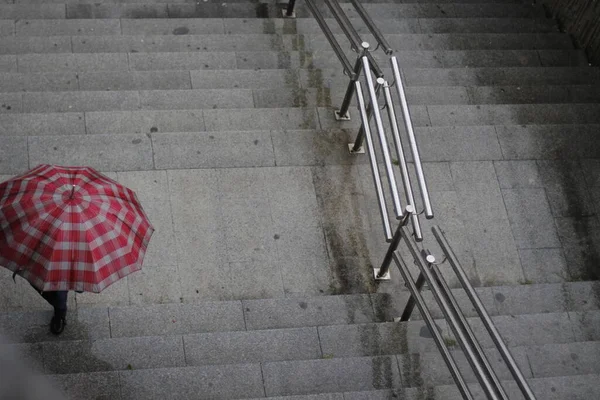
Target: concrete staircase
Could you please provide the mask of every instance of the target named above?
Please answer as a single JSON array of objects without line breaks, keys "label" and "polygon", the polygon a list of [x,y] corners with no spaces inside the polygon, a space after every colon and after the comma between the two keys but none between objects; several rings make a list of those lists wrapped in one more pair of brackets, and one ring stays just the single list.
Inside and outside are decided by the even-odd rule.
[{"label": "concrete staircase", "polygon": [[[459,395],[426,326],[418,318],[408,323],[387,322],[397,315],[387,294],[325,296],[288,299],[271,299],[118,307],[80,308],[63,335],[58,339],[48,333],[46,323],[50,313],[44,311],[1,314],[2,324],[14,340],[16,347],[37,363],[44,373],[51,374],[61,387],[75,399],[254,398],[300,395],[304,399],[367,399],[407,398],[460,399]],[[598,397],[598,361],[600,354],[598,331],[600,318],[597,295],[600,288],[597,283],[578,282],[573,283],[480,288],[479,294],[536,394],[543,399],[589,399]],[[511,399],[522,398],[502,361],[472,309],[464,308],[469,320],[500,377],[504,380]],[[457,345],[443,319],[436,321],[450,348]],[[464,376],[472,384],[476,398],[484,399],[471,372]],[[458,348],[454,353],[459,365],[467,371],[468,365]],[[464,293],[456,289],[456,296],[464,300]],[[399,297],[404,302],[408,297],[402,292]]]},{"label": "concrete staircase", "polygon": [[[297,20],[281,19],[279,5],[260,1],[211,1],[184,2],[79,0],[0,0],[0,173],[4,179],[42,163],[94,166],[136,190],[157,229],[143,271],[117,283],[101,295],[71,295],[69,325],[58,339],[48,332],[49,310],[21,280],[15,285],[6,273],[0,280],[0,324],[12,344],[74,399],[190,399],[283,398],[313,400],[410,399],[460,399],[424,322],[392,323],[409,296],[395,273],[393,282],[375,286],[370,267],[380,262],[385,250],[365,157],[346,152],[359,123],[354,107],[352,121],[339,123],[333,119],[332,106],[338,106],[347,84],[339,63],[301,1],[297,2]],[[600,74],[537,4],[516,0],[364,0],[365,6],[395,49],[407,84],[407,92],[439,223],[443,227],[539,400],[588,400],[600,397],[600,288],[597,283],[599,258],[600,146],[596,140],[600,127]],[[465,310],[513,400],[521,396],[472,309]],[[457,345],[443,319],[437,320],[450,348]],[[342,4],[362,34],[367,32],[348,3]],[[465,374],[478,400],[484,397],[471,373]],[[376,58],[387,73],[387,59],[376,53]],[[458,365],[468,365],[457,348]]]}]

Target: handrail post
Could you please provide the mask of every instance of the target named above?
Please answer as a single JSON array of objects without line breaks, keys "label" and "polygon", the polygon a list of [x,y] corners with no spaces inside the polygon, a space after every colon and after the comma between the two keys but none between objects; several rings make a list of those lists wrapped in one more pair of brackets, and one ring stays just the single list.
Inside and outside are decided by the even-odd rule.
[{"label": "handrail post", "polygon": [[365,56],[370,46],[368,42],[361,42],[362,51],[357,58],[354,67],[354,76],[350,78],[350,82],[349,83],[343,100],[339,110],[335,110],[334,113],[336,120],[350,120],[350,117],[348,111],[354,92],[355,87],[354,83],[359,79],[362,67],[361,57]]},{"label": "handrail post", "polygon": [[389,268],[392,260],[394,251],[396,251],[402,237],[402,227],[405,226],[408,221],[408,217],[414,213],[414,206],[408,205],[405,209],[404,217],[400,221],[398,226],[391,241],[383,261],[380,268],[374,268],[374,276],[376,281],[390,280]]},{"label": "handrail post", "polygon": [[295,4],[295,0],[288,0],[288,4],[286,8],[286,10],[282,10],[284,19],[285,18],[295,18],[296,16],[294,10]]},{"label": "handrail post", "polygon": [[[399,320],[400,322],[404,322],[409,321],[415,306],[416,302],[415,296],[411,294],[407,303]],[[418,292],[420,292],[425,283],[425,279],[422,273],[419,274],[415,283],[415,286]],[[405,282],[406,286],[408,287],[408,282]]]}]

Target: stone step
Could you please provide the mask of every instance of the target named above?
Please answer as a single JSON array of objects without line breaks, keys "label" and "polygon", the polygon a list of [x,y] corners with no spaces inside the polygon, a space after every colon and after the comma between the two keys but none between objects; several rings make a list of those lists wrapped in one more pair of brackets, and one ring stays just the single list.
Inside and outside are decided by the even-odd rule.
[{"label": "stone step", "polygon": [[[147,3],[61,4],[52,4],[47,6],[48,11],[40,13],[40,9],[31,4],[22,4],[0,5],[0,14],[5,19],[36,18],[58,18],[77,19],[100,18],[104,19],[117,18],[143,19],[148,18],[261,18],[280,18],[282,9],[278,5],[262,3],[225,3],[219,4],[202,2],[194,4],[184,3]],[[390,19],[413,18],[465,18],[490,17],[517,18],[544,17],[545,13],[541,5],[496,3],[414,4],[365,4],[364,8],[374,18]],[[303,18],[312,16],[305,5],[299,3],[295,10],[297,16]],[[359,16],[350,3],[342,3],[342,8],[350,18],[355,18]],[[324,7],[320,7],[324,16],[331,17],[330,11]]]},{"label": "stone step", "polygon": [[[347,328],[342,326],[315,328],[229,333],[97,340],[93,342],[85,341],[72,341],[50,342],[16,347],[33,361],[39,355],[46,374],[65,374],[164,368],[284,362],[290,366],[293,362],[325,359],[394,356],[399,364],[404,387],[429,387],[452,384],[453,380],[431,338],[427,349],[416,352],[402,348],[410,338],[400,327],[404,324],[385,324],[394,326],[390,336],[380,336],[379,325],[364,326],[355,340],[348,343],[351,348],[362,339],[360,351],[345,351],[346,347],[336,342],[348,338],[338,329],[327,333],[327,328]],[[586,375],[596,373],[600,364],[600,341],[590,341],[513,347],[510,350],[525,379],[564,376]],[[512,376],[496,348],[485,348],[485,353],[500,380],[511,380]],[[453,344],[453,356],[467,383],[478,383],[463,353]],[[343,350],[336,354],[332,350]]]},{"label": "stone step", "polygon": [[[600,391],[597,382],[600,377],[597,373],[587,375],[563,376],[545,378],[532,378],[527,380],[537,398],[548,400],[585,400],[600,397]],[[449,385],[445,386],[441,385],[432,389],[433,395],[436,400],[462,400],[463,398],[455,385]],[[515,382],[511,381],[501,382],[510,399],[520,400],[524,398]],[[469,387],[475,400],[485,400],[488,398],[478,384],[470,384]],[[391,391],[382,391],[375,394],[383,399],[394,394]],[[373,399],[379,399],[377,396]],[[363,399],[359,397],[356,399]]]},{"label": "stone step", "polygon": [[[183,110],[86,112],[84,121],[84,113],[30,113],[26,114],[10,113],[0,113],[0,132],[4,135],[51,135],[56,132],[63,135],[138,133],[143,134],[162,132],[198,132],[268,130],[277,129],[293,130],[304,129],[355,129],[360,126],[359,118],[341,122],[334,120],[332,109],[320,108],[297,108],[267,108]],[[414,127],[471,126],[496,125],[510,127],[516,125],[562,125],[572,123],[581,125],[598,124],[597,106],[593,104],[547,104],[527,105],[433,106],[411,106],[411,115]],[[552,140],[558,140],[557,145],[561,143],[560,131],[570,135],[574,130],[568,127],[561,126],[550,128],[537,126],[533,128],[521,127],[520,131],[531,131],[532,135],[539,135],[548,129],[552,129]],[[502,137],[504,132],[499,131]]]},{"label": "stone step", "polygon": [[[205,89],[219,89],[234,88],[247,89],[302,88],[332,88],[339,90],[347,87],[349,79],[338,70],[301,69],[247,70],[202,70],[132,71],[102,72],[0,73],[0,92],[26,92],[89,91]],[[600,69],[585,67],[574,68],[554,67],[491,68],[417,69],[407,68],[403,70],[406,88],[409,93],[422,86],[463,86],[470,87],[493,86],[523,86],[536,87],[549,84],[561,91],[560,86],[584,87],[600,84]],[[392,71],[383,69],[385,76],[390,77]],[[594,96],[595,92],[589,91],[587,95]]]},{"label": "stone step", "polygon": [[[261,397],[259,399],[286,400],[385,400],[398,398],[408,400],[420,400],[427,394],[437,400],[463,400],[455,385],[440,385],[431,389],[407,388],[386,389],[365,391],[342,392],[291,396]],[[597,398],[600,394],[597,383],[600,375],[594,374],[545,378],[532,378],[527,380],[538,398],[548,400],[585,400]],[[52,377],[69,394],[74,398],[81,399],[94,399],[108,396],[105,398],[123,399],[114,383],[119,377],[117,372],[102,373],[87,373],[67,375],[56,375]],[[521,399],[522,395],[514,381],[504,381],[503,386],[511,399]],[[478,384],[468,384],[475,400],[486,400],[487,398]],[[258,400],[258,396],[252,400]]]},{"label": "stone step", "polygon": [[[367,4],[397,4],[428,3],[440,4],[449,3],[456,3],[463,4],[478,3],[521,4],[526,4],[528,1],[520,0],[364,0],[360,3]],[[3,4],[38,4],[42,3],[65,4],[104,4],[127,3],[141,4],[148,3],[160,3],[165,2],[160,0],[74,0],[3,0]],[[225,3],[232,4],[243,4],[248,2],[241,0],[230,0]],[[218,3],[222,4],[223,0],[207,0],[202,3]],[[189,3],[189,0],[171,0],[170,3]],[[277,2],[279,6],[284,8],[288,3]],[[349,1],[339,1],[340,4],[347,5]]]},{"label": "stone step", "polygon": [[[193,393],[196,398],[227,399],[255,397],[288,400],[342,400],[387,399],[407,395],[399,398],[420,399],[425,388],[406,388],[394,357],[361,357],[344,359],[332,359],[254,364],[190,367],[53,375],[53,379],[71,396],[78,399],[97,398],[102,395],[117,399],[158,399],[168,395],[171,399],[187,399]],[[537,397],[550,400],[567,399],[582,400],[596,398],[599,392],[597,383],[598,375],[592,373],[569,376],[531,378],[527,379]],[[436,399],[461,400],[455,385],[438,385],[431,389]],[[511,380],[502,382],[512,400],[521,398],[515,383]],[[469,385],[477,400],[485,399],[478,385],[474,383]]]},{"label": "stone step", "polygon": [[[109,111],[215,109],[261,108],[320,107],[329,107],[342,101],[346,89],[341,85],[333,89],[325,88],[306,88],[292,87],[273,89],[210,89],[115,91],[82,91],[11,93],[0,93],[0,113],[44,113]],[[599,86],[579,85],[580,86],[492,87],[433,86],[423,87],[407,87],[406,93],[409,104],[415,105],[445,105],[542,104],[597,103],[600,98]]]},{"label": "stone step", "polygon": [[[278,19],[270,20],[234,18],[222,19],[203,18],[199,19],[84,19],[55,20],[41,19],[0,20],[0,36],[15,36],[19,37],[36,36],[84,36],[175,35],[226,34],[320,34],[321,30],[314,18],[299,18],[292,20]],[[558,33],[554,20],[543,18],[444,18],[405,18],[398,20],[385,19],[377,21],[378,28],[385,34],[450,33]],[[359,34],[369,34],[368,30],[359,19],[350,19]],[[334,19],[326,19],[332,31],[337,34],[344,33]]]},{"label": "stone step", "polygon": [[[81,53],[0,55],[0,72],[42,73],[67,72],[107,72],[184,70],[259,69],[283,69],[312,68],[341,69],[340,63],[332,52],[321,52],[315,55],[298,51],[287,52],[265,51],[239,52],[132,53]],[[397,53],[398,62],[401,68],[445,68],[468,67],[490,67],[587,66],[587,60],[582,50],[496,50],[440,51],[402,51]],[[375,58],[381,66],[388,65],[388,57],[379,55]]]},{"label": "stone step", "polygon": [[521,105],[467,105],[427,106],[428,115],[432,126],[492,125],[509,124],[515,125],[528,124],[568,124],[572,123],[595,124],[600,122],[600,105],[596,104],[523,104]]},{"label": "stone step", "polygon": [[[527,347],[516,347],[511,349],[514,358],[521,371],[526,379],[585,375],[597,373],[600,363],[600,342],[575,342],[574,343],[556,344]],[[403,385],[411,387],[449,385],[454,383],[452,377],[439,352],[432,352],[405,356],[397,356],[401,366]],[[486,351],[487,357],[500,380],[507,381],[511,380],[512,376],[498,351],[494,349]],[[462,351],[456,350],[453,355],[467,383],[478,383]]]},{"label": "stone step", "polygon": [[[173,36],[159,35],[129,36],[48,36],[41,37],[19,36],[0,37],[0,54],[55,53],[143,53],[166,52],[197,52],[212,51],[221,52],[244,51],[307,51],[311,52],[330,51],[331,47],[323,36],[313,35],[308,36],[264,34],[212,34],[208,35],[177,35]],[[550,33],[543,35],[526,33],[506,34],[395,34],[386,35],[391,47],[398,51],[415,50],[487,50],[572,49],[573,45],[570,36],[558,33]],[[346,45],[348,58],[354,58],[352,53]],[[373,37],[365,36],[366,41],[374,43]],[[343,44],[343,37],[338,35],[338,41]]]},{"label": "stone step", "polygon": [[[553,85],[577,85],[596,84],[600,82],[600,68],[590,67],[542,67],[492,68],[453,68],[441,69],[435,68],[427,69],[405,68],[403,72],[406,86],[442,86],[447,85],[452,86],[456,85],[467,86],[485,86],[508,85],[514,86]],[[332,74],[339,75],[337,71],[326,70],[322,72],[323,82],[328,82],[327,78]],[[306,75],[311,72],[300,70]],[[385,75],[389,76],[388,71],[384,70]]]},{"label": "stone step", "polygon": [[[73,340],[165,335],[181,335],[194,333],[251,330],[261,330],[365,323],[391,321],[400,314],[409,296],[407,292],[400,292],[393,297],[384,294],[324,296],[301,298],[280,298],[183,304],[178,303],[137,306],[114,306],[108,307],[81,302],[77,310],[70,313],[69,325],[74,327],[56,340]],[[501,333],[509,335],[507,342],[513,346],[535,344],[526,340],[536,339],[521,332],[527,332],[528,326],[546,321],[555,325],[545,335],[551,338],[555,336],[578,341],[597,340],[599,315],[594,295],[596,284],[578,284],[563,286],[557,284],[531,285],[538,288],[524,291],[502,287],[496,289],[484,288],[478,290],[488,312],[494,318]],[[49,310],[2,312],[0,318],[7,333],[15,343],[25,342],[30,343],[53,340],[46,327]],[[462,291],[455,288],[454,292],[466,316],[472,321],[475,331],[484,331]],[[528,307],[520,307],[527,295],[550,293],[539,297],[539,302]],[[550,288],[566,291],[562,295],[552,296]],[[435,318],[441,318],[441,312],[432,306],[432,313]],[[563,332],[554,333],[563,325],[574,327]],[[511,326],[519,320],[523,321],[519,330]],[[503,295],[513,293],[514,300],[507,300]],[[430,298],[428,304],[433,304],[430,293],[426,292],[425,296]],[[491,342],[487,339],[485,346],[491,348]],[[414,318],[420,318],[415,310]]]},{"label": "stone step", "polygon": [[[391,48],[397,51],[412,50],[480,50],[547,49],[573,49],[573,42],[569,36],[561,33],[507,33],[442,33],[416,34],[387,34],[386,38]],[[301,35],[283,35],[283,48],[290,50],[325,51],[330,50],[331,47],[324,35],[317,34]],[[362,39],[373,44],[377,42],[371,35],[363,35]],[[341,35],[335,36],[339,43],[345,43],[345,36]],[[352,51],[346,54],[351,59]]]}]

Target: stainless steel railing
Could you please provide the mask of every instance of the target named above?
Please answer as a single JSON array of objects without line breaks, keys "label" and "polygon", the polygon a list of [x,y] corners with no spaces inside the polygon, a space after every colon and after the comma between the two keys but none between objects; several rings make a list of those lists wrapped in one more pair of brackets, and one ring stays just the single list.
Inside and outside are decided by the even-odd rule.
[{"label": "stainless steel railing", "polygon": [[[434,257],[426,251],[421,252],[404,225],[398,228],[399,240],[404,239],[412,258],[419,270],[418,278],[414,281],[407,266],[399,251],[394,251],[392,255],[411,294],[399,321],[408,321],[416,304],[424,318],[425,323],[433,334],[434,339],[464,399],[473,398],[445,344],[439,340],[440,333],[431,316],[420,292],[426,282],[467,359],[487,398],[491,400],[505,400],[509,399],[458,304],[439,268]],[[439,226],[434,226],[432,230],[448,262],[451,266],[497,348],[526,400],[535,400],[536,398],[474,289]]]},{"label": "stainless steel railing", "polygon": [[[337,121],[351,119],[348,112],[352,99],[356,94],[361,120],[361,126],[353,143],[349,144],[350,151],[357,154],[365,152],[362,142],[367,141],[367,150],[372,168],[373,179],[380,210],[385,240],[390,243],[393,239],[390,220],[404,218],[401,196],[396,181],[391,153],[396,155],[406,202],[412,208],[411,219],[416,240],[421,241],[423,237],[408,165],[390,88],[396,86],[409,143],[415,166],[416,175],[423,201],[424,212],[427,218],[433,218],[433,213],[416,140],[413,130],[405,95],[399,73],[392,85],[385,80],[381,69],[373,57],[369,44],[362,39],[336,0],[323,0],[349,42],[352,50],[359,53],[352,69],[349,61],[318,8],[313,0],[304,0],[313,15],[338,58],[342,63],[345,73],[350,79],[339,110],[334,110]],[[380,48],[389,56],[394,52],[358,1],[351,2],[374,36]],[[389,144],[380,108],[380,94],[384,92],[383,105],[388,114],[393,139],[393,143]],[[374,145],[373,136],[377,137],[379,152],[382,157],[385,178],[387,183],[385,191],[380,178],[379,163]],[[368,105],[359,103],[360,77],[364,78],[368,95]],[[393,216],[387,215],[386,192],[390,195],[393,208]],[[375,131],[369,125],[372,117],[375,122]],[[393,56],[391,61],[392,71],[397,63]],[[289,2],[285,15],[290,14],[290,5],[294,6]],[[365,98],[364,94],[360,93],[363,103]]]},{"label": "stainless steel railing", "polygon": [[[506,394],[436,263],[435,256],[424,250],[419,250],[417,243],[423,240],[423,235],[401,134],[395,110],[395,104],[391,88],[395,86],[409,148],[411,152],[425,216],[428,220],[434,216],[417,141],[413,126],[400,69],[393,50],[358,0],[349,0],[365,23],[377,42],[377,48],[381,48],[389,57],[394,83],[386,81],[370,50],[369,44],[362,40],[336,0],[323,0],[348,39],[352,50],[359,53],[353,68],[313,0],[304,0],[307,4],[337,56],[350,80],[340,109],[335,111],[336,120],[346,120],[350,118],[348,110],[355,95],[361,123],[355,142],[348,145],[351,153],[364,153],[363,146],[365,141],[385,237],[389,246],[381,266],[374,269],[375,280],[388,280],[390,264],[394,260],[411,294],[399,321],[408,321],[416,305],[419,309],[463,398],[469,400],[473,397],[452,355],[445,343],[420,292],[426,282],[453,332],[488,399],[493,400],[509,400]],[[433,233],[458,278],[469,297],[522,392],[526,400],[536,399],[455,256],[440,228],[435,226]],[[386,195],[371,126],[371,117],[375,119],[375,133],[377,137],[389,193],[392,201],[394,219],[398,221],[397,229],[392,233],[392,219],[388,212]],[[403,239],[413,260],[419,269],[418,278],[414,280],[398,249]],[[403,209],[396,181],[391,154],[394,149],[397,157],[407,206]],[[394,146],[389,145],[382,116],[379,97],[383,91],[383,109],[387,112]],[[290,18],[293,14],[294,0],[290,0],[284,15]],[[369,100],[367,105],[360,80],[361,74],[364,79]],[[409,219],[412,224],[412,233],[407,227]]]}]

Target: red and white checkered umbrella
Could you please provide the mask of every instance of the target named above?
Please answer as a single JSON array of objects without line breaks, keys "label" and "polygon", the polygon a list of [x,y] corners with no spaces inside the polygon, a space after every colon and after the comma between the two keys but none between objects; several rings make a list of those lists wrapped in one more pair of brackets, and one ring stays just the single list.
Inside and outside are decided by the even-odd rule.
[{"label": "red and white checkered umbrella", "polygon": [[141,268],[147,246],[154,230],[133,191],[89,167],[66,167],[47,165],[41,165],[30,171],[0,184],[0,264],[25,278],[34,286],[42,291],[65,290],[89,291],[98,293],[121,278]]}]

